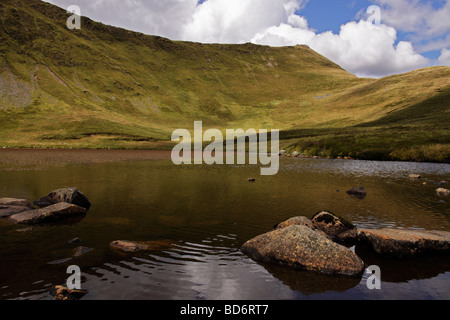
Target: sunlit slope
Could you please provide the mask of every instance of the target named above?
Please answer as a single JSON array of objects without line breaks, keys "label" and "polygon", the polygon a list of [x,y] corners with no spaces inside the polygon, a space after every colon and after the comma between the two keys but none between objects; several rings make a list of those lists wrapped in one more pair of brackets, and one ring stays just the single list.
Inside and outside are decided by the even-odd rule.
[{"label": "sunlit slope", "polygon": [[[277,128],[285,131],[283,146],[306,152],[330,154],[351,153],[354,147],[360,151],[357,141],[337,139],[332,151],[322,145],[322,137],[338,137],[347,132],[361,132],[375,139],[380,130],[389,131],[399,127],[409,133],[421,133],[420,146],[442,144],[444,151],[448,143],[448,130],[445,124],[449,110],[450,67],[438,67],[425,69],[381,79],[360,79],[350,74],[332,62],[305,46],[275,48],[250,44],[236,45],[206,44],[173,41],[159,37],[146,35],[108,26],[83,18],[81,30],[68,30],[66,26],[68,15],[63,9],[37,0],[2,0],[0,6],[0,146],[30,147],[99,148],[165,148],[173,130],[179,128],[193,129],[193,121],[202,120],[205,127],[225,128]],[[312,149],[304,144],[306,137],[317,147]]]}]

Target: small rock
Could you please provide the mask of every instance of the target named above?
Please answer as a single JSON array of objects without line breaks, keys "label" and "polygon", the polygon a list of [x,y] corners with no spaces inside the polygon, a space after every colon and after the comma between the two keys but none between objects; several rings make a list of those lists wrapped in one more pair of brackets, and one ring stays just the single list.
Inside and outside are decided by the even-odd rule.
[{"label": "small rock", "polygon": [[72,240],[68,241],[69,244],[73,244],[80,243],[82,242],[80,238],[73,238]]},{"label": "small rock", "polygon": [[444,188],[440,188],[436,190],[437,194],[440,196],[449,196],[450,194],[450,190]]},{"label": "small rock", "polygon": [[30,207],[24,206],[13,206],[5,205],[7,206],[0,205],[0,218],[6,218],[19,213],[32,210]]},{"label": "small rock", "polygon": [[34,204],[40,207],[46,207],[54,204],[63,202],[76,205],[86,209],[87,211],[91,206],[91,204],[86,196],[80,191],[74,187],[66,188],[55,190],[43,197],[38,200],[34,201]]},{"label": "small rock", "polygon": [[31,208],[31,204],[28,200],[24,199],[6,198],[0,198],[0,206],[12,206],[23,207],[27,207]]},{"label": "small rock", "polygon": [[45,223],[60,220],[66,218],[85,214],[87,209],[75,205],[62,202],[51,206],[40,209],[27,211],[10,216],[9,219],[16,223],[32,225],[37,224]]},{"label": "small rock", "polygon": [[337,239],[339,235],[345,232],[356,229],[356,227],[342,218],[332,213],[327,212],[323,211],[314,216],[312,220],[313,225],[333,239]]},{"label": "small rock", "polygon": [[74,254],[73,255],[74,257],[78,257],[82,255],[86,254],[94,250],[94,249],[86,247],[81,246],[79,247],[74,250]]},{"label": "small rock", "polygon": [[111,241],[110,245],[112,248],[117,249],[126,253],[133,253],[141,251],[154,251],[168,248],[172,246],[173,242],[168,240],[152,241],[144,242],[140,242],[121,240]]},{"label": "small rock", "polygon": [[79,300],[83,297],[89,292],[85,290],[72,290],[68,288],[65,286],[57,285],[59,286],[55,286],[50,290],[50,294],[54,297],[55,300]]},{"label": "small rock", "polygon": [[367,194],[367,193],[364,187],[360,186],[351,189],[347,191],[348,194],[354,196],[361,198],[364,198]]}]

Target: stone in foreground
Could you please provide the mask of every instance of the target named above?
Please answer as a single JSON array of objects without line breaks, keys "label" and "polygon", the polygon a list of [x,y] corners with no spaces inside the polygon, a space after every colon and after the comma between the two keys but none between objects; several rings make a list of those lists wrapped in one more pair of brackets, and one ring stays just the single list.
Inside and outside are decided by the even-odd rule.
[{"label": "stone in foreground", "polygon": [[58,285],[59,286],[54,286],[50,291],[50,293],[56,301],[57,300],[64,300],[62,301],[71,300],[78,300],[85,296],[88,292],[89,291],[83,290],[72,290],[64,286]]},{"label": "stone in foreground", "polygon": [[305,270],[330,275],[359,276],[364,272],[364,263],[356,254],[349,249],[334,242],[328,239],[319,233],[305,226],[294,225],[285,228],[276,230],[259,236],[249,241],[243,245],[242,251],[257,261],[268,263],[273,263],[298,269]]},{"label": "stone in foreground", "polygon": [[86,213],[86,209],[72,204],[62,202],[51,206],[40,209],[27,211],[13,215],[9,218],[15,223],[31,225],[52,222],[71,217],[82,215]]},{"label": "stone in foreground", "polygon": [[414,230],[388,229],[358,229],[358,241],[367,243],[379,254],[400,258],[417,256],[426,254],[441,253],[450,253],[450,232],[440,231]]},{"label": "stone in foreground", "polygon": [[63,202],[76,205],[86,209],[87,211],[91,206],[91,204],[86,196],[80,191],[74,187],[69,188],[65,188],[56,190],[51,192],[45,196],[34,202],[34,204],[40,207],[45,207],[50,206],[54,204]]}]

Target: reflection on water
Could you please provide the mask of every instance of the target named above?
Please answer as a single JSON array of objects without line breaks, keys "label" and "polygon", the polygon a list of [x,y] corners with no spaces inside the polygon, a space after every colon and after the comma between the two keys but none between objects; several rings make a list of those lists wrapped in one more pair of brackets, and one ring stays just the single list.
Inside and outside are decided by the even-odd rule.
[{"label": "reflection on water", "polygon": [[[67,186],[76,186],[87,195],[93,204],[87,215],[80,220],[29,229],[0,220],[0,299],[49,299],[48,290],[51,285],[65,283],[67,266],[74,264],[80,266],[83,275],[82,286],[90,292],[84,299],[400,299],[450,299],[450,263],[448,257],[418,259],[413,261],[399,261],[379,258],[361,247],[356,252],[369,264],[378,264],[382,270],[383,289],[378,292],[368,290],[365,284],[367,276],[360,279],[331,278],[277,267],[257,264],[240,252],[240,246],[250,238],[268,231],[277,223],[293,216],[302,215],[311,217],[320,210],[330,210],[363,227],[419,228],[450,231],[450,199],[437,196],[435,182],[450,179],[450,165],[442,164],[298,159],[282,158],[280,172],[275,176],[259,176],[260,166],[176,166],[165,160],[98,164],[84,164],[25,171],[16,170],[0,171],[0,196],[36,199],[52,190]],[[114,240],[153,241],[169,241],[174,245],[136,254],[122,254],[110,248],[109,243]],[[361,184],[369,193],[365,199],[350,197],[345,191]],[[80,246],[94,249],[76,257],[73,251]],[[413,173],[422,174],[423,180],[411,180],[407,177]],[[74,245],[68,242],[76,236],[83,241]],[[248,183],[248,177],[256,177],[256,183]]]}]

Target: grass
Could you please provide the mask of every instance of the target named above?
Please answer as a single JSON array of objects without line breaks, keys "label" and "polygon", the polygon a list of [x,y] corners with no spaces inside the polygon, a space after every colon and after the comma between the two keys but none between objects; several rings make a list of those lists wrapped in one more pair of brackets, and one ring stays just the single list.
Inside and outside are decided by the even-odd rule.
[{"label": "grass", "polygon": [[66,25],[67,15],[65,11],[50,4],[36,0],[4,0],[0,5],[0,80],[3,87],[0,91],[0,147],[135,149],[171,148],[170,137],[173,130],[180,128],[193,129],[194,121],[202,120],[205,128],[282,129],[282,147],[289,150],[297,150],[310,155],[357,157],[363,159],[389,159],[449,162],[450,67],[428,68],[381,79],[363,79],[355,77],[327,59],[305,46],[275,48],[250,44],[237,45],[207,44],[173,41],[159,37],[146,35],[108,26],[83,18],[81,30],[67,30]]}]

